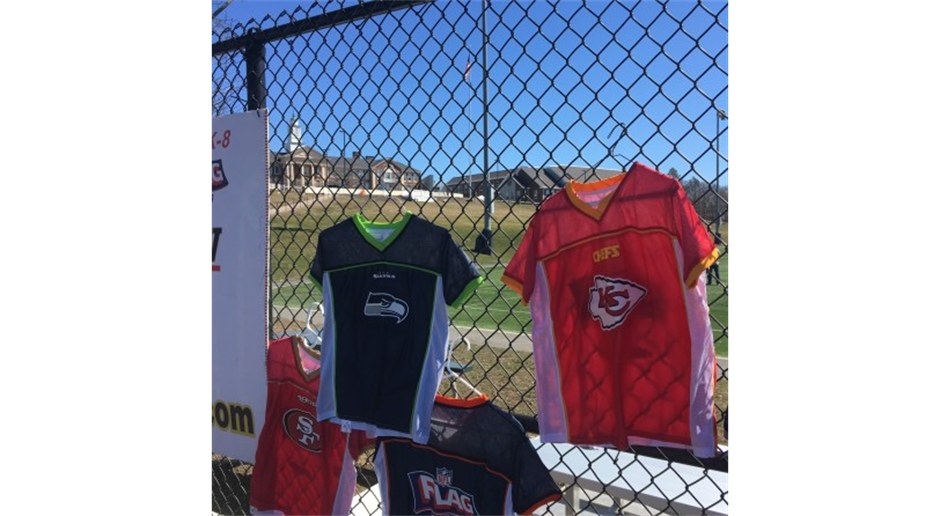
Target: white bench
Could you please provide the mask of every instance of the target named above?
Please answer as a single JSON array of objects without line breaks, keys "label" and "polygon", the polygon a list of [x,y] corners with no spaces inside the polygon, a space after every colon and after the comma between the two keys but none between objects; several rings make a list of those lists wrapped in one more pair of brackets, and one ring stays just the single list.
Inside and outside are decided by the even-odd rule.
[{"label": "white bench", "polygon": [[699,514],[714,515],[728,515],[728,499],[721,494],[728,492],[728,474],[723,472],[632,454],[611,449],[582,447],[569,444],[553,443],[543,445],[536,436],[531,440],[555,481],[566,485],[565,498],[568,503],[565,514],[573,514],[579,507],[581,490],[607,494],[621,507],[627,502],[638,502],[650,508],[670,514],[687,515]]}]

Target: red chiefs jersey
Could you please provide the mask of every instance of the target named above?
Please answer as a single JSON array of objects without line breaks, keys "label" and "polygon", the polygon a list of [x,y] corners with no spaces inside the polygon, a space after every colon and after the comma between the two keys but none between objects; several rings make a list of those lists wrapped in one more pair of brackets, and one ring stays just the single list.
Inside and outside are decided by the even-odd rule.
[{"label": "red chiefs jersey", "polygon": [[349,434],[343,433],[339,425],[316,421],[316,402],[320,381],[320,363],[318,354],[307,350],[299,337],[286,337],[269,343],[266,364],[268,381],[265,422],[259,438],[252,478],[249,503],[253,513],[301,515],[349,514],[356,483],[355,459],[367,441],[363,432],[354,430]]},{"label": "red chiefs jersey", "polygon": [[627,173],[592,183],[572,182],[543,203],[527,229],[520,246],[501,279],[520,294],[530,308],[541,441],[612,446],[623,449],[631,445],[673,446],[692,449],[697,456],[714,456],[716,435],[713,401],[716,366],[704,281],[701,273],[718,258],[717,249],[678,181],[636,162]]}]

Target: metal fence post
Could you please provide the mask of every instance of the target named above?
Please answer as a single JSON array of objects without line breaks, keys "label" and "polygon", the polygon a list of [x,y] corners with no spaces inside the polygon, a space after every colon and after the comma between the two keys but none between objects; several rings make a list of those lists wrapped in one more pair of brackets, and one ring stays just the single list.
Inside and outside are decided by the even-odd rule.
[{"label": "metal fence post", "polygon": [[[266,107],[266,92],[265,73],[266,69],[265,48],[264,42],[256,39],[247,45],[245,49],[246,82],[247,92],[247,110],[254,110]],[[257,31],[249,33],[251,34],[256,33]]]}]

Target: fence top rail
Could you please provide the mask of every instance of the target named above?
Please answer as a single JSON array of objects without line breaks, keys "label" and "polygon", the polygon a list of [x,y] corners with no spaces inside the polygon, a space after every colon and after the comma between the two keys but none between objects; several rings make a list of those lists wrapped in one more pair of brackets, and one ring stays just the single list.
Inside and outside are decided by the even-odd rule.
[{"label": "fence top rail", "polygon": [[281,25],[261,30],[250,28],[245,34],[212,44],[212,55],[214,56],[245,48],[252,44],[262,44],[333,26],[351,22],[360,19],[392,12],[397,10],[431,2],[434,0],[376,0],[352,6],[340,8],[330,12],[294,21]]}]

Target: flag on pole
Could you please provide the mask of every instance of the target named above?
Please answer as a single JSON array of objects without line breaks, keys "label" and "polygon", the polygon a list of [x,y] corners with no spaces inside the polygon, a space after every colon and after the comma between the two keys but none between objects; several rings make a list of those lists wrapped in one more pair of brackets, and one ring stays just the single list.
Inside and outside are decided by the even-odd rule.
[{"label": "flag on pole", "polygon": [[469,81],[470,74],[471,68],[471,62],[468,54],[464,76],[464,81]]}]

